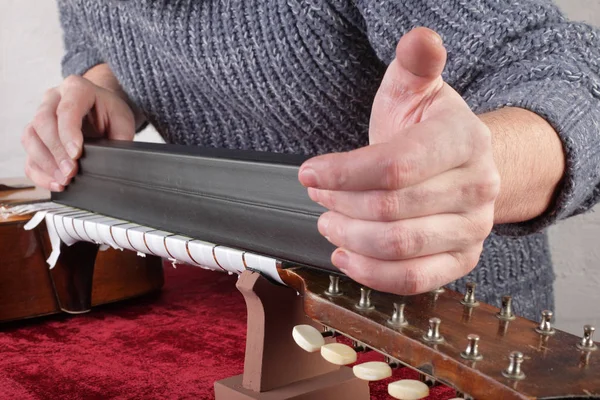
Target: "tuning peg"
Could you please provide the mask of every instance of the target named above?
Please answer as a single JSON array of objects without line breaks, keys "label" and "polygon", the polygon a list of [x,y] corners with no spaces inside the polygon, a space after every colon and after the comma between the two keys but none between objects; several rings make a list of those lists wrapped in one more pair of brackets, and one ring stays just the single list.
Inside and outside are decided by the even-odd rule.
[{"label": "tuning peg", "polygon": [[474,400],[473,397],[465,393],[459,392],[461,391],[456,391],[456,397],[449,400]]},{"label": "tuning peg", "polygon": [[340,277],[332,274],[333,275],[329,275],[330,283],[328,289],[325,291],[326,295],[331,296],[338,296],[342,295],[342,291],[340,290],[339,285]]},{"label": "tuning peg", "polygon": [[405,303],[396,303],[396,301],[393,305],[394,309],[393,313],[391,317],[387,322],[391,325],[397,327],[399,327],[404,326],[408,324],[404,315]]},{"label": "tuning peg", "polygon": [[303,349],[308,352],[315,352],[319,350],[325,343],[323,333],[318,330],[314,327],[310,325],[298,325],[293,328],[292,334],[293,338],[297,345]]},{"label": "tuning peg", "polygon": [[350,364],[356,362],[357,358],[357,353],[354,349],[347,345],[340,343],[329,343],[331,344],[326,344],[320,347],[321,352],[321,356],[327,361],[334,364],[339,365],[345,365]]},{"label": "tuning peg", "polygon": [[468,343],[467,347],[465,351],[461,353],[461,357],[471,360],[480,360],[484,357],[479,353],[478,348],[479,336],[475,334],[470,334],[466,337],[468,338]]},{"label": "tuning peg", "polygon": [[501,373],[508,378],[521,380],[525,378],[525,374],[521,370],[521,364],[524,359],[523,353],[516,351],[510,352],[509,358],[510,362],[508,368]]},{"label": "tuning peg", "polygon": [[357,308],[361,310],[370,310],[374,308],[370,299],[371,291],[372,290],[365,287],[361,287],[360,292],[361,290],[361,296],[359,301],[356,305],[356,309]]},{"label": "tuning peg", "polygon": [[582,338],[580,343],[577,344],[577,347],[581,350],[588,351],[592,351],[597,350],[598,346],[593,342],[593,336],[595,331],[595,327],[590,325],[584,325],[584,334]]},{"label": "tuning peg", "polygon": [[436,343],[442,342],[444,339],[440,334],[439,328],[441,321],[439,318],[435,317],[429,320],[429,326],[427,334],[422,337],[426,341]]},{"label": "tuning peg", "polygon": [[357,353],[362,352],[370,352],[371,350],[370,348],[365,345],[365,344],[355,340],[352,340],[352,346],[353,350],[357,352]]},{"label": "tuning peg", "polygon": [[393,382],[388,385],[388,394],[392,397],[396,399],[407,400],[417,400],[425,398],[429,395],[429,387],[424,383],[420,381],[416,380],[406,379]]},{"label": "tuning peg", "polygon": [[398,360],[386,355],[385,357],[384,355],[384,362],[390,366],[390,368],[395,369],[400,367],[400,363]]},{"label": "tuning peg", "polygon": [[474,307],[479,306],[479,302],[475,300],[475,292],[476,284],[473,282],[467,282],[466,285],[466,292],[464,297],[461,301],[462,304],[469,307]]},{"label": "tuning peg", "polygon": [[353,372],[356,377],[362,380],[371,381],[376,381],[388,378],[392,376],[392,369],[387,363],[379,361],[370,361],[372,362],[367,362],[353,366]]},{"label": "tuning peg", "polygon": [[321,333],[324,338],[327,337],[335,337],[340,335],[333,329],[325,327],[323,331]]},{"label": "tuning peg", "polygon": [[548,310],[544,310],[543,312],[542,310],[542,318],[540,324],[535,330],[539,333],[543,335],[552,335],[555,333],[555,329],[552,327],[551,322],[553,315],[552,311]]},{"label": "tuning peg", "polygon": [[502,306],[500,312],[496,314],[497,317],[502,320],[508,321],[513,320],[516,318],[512,310],[512,297],[510,296],[503,296],[502,301]]}]

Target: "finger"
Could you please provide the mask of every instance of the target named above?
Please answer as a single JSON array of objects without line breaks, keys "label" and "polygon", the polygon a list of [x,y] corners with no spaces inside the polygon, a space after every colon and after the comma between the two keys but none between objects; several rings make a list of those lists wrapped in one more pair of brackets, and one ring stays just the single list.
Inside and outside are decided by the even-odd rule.
[{"label": "finger", "polygon": [[36,186],[52,191],[56,192],[60,192],[64,190],[64,186],[57,182],[54,178],[49,175],[37,165],[29,157],[26,161],[25,168],[25,172],[27,176]]},{"label": "finger", "polygon": [[482,170],[476,175],[462,168],[458,168],[434,177],[421,183],[398,190],[338,191],[308,188],[309,197],[329,210],[337,212],[351,218],[370,221],[392,221],[445,213],[463,213],[481,205],[493,202],[499,190],[499,183],[495,173]]},{"label": "finger", "polygon": [[[124,140],[128,141],[133,139],[135,135],[135,118],[131,109],[127,103],[121,99],[115,96],[115,101],[106,102],[107,106],[107,114],[111,120],[107,130],[107,136],[109,139],[120,140]],[[101,92],[106,93],[106,90],[100,89]],[[109,95],[114,96],[111,92]]]},{"label": "finger", "polygon": [[73,160],[77,159],[81,154],[83,142],[82,125],[83,119],[93,107],[95,102],[95,91],[93,86],[90,82],[83,78],[75,76],[71,76],[66,78],[60,88],[61,98],[56,110],[59,139],[69,158]]},{"label": "finger", "polygon": [[441,173],[460,166],[468,161],[472,153],[469,137],[469,131],[457,122],[450,133],[447,125],[437,120],[429,120],[405,129],[400,140],[368,146],[344,153],[333,153],[314,157],[306,161],[300,168],[298,177],[303,186],[332,190],[394,190],[414,185]]},{"label": "finger", "polygon": [[389,141],[396,132],[390,128],[394,125],[399,128],[404,128],[420,121],[424,113],[436,97],[445,92],[443,80],[441,75],[446,61],[446,52],[440,36],[432,30],[420,27],[413,30],[402,37],[397,46],[395,59],[391,62],[386,71],[374,100],[370,122],[369,137],[371,144]]},{"label": "finger", "polygon": [[475,246],[463,253],[441,253],[414,259],[398,261],[384,261],[368,257],[343,249],[336,250],[332,255],[332,262],[343,272],[355,281],[365,286],[378,291],[403,295],[413,295],[427,292],[443,286],[466,275],[477,265],[481,252],[482,246]]},{"label": "finger", "polygon": [[60,170],[53,156],[38,136],[31,124],[28,124],[23,133],[21,141],[24,148],[29,157],[46,175],[50,176],[58,183],[65,186],[69,180]]},{"label": "finger", "polygon": [[488,236],[492,226],[492,218],[486,218],[491,207],[476,214],[471,214],[467,217],[459,214],[441,214],[391,222],[364,221],[350,218],[335,212],[326,212],[319,218],[318,225],[319,232],[335,245],[365,256],[376,258],[382,260],[400,260],[426,256],[439,253],[453,251],[459,251],[482,241]]},{"label": "finger", "polygon": [[[55,89],[51,89],[44,94],[44,99],[37,112],[31,124],[37,136],[41,141],[44,147],[46,147],[60,170],[64,177],[69,178],[73,176],[75,171],[76,165],[69,157],[59,138],[56,115],[56,110],[60,101],[60,95],[59,91]],[[46,170],[47,165],[43,165],[40,161],[38,165],[49,173],[54,173],[54,170]],[[36,156],[33,161],[38,161]]]}]

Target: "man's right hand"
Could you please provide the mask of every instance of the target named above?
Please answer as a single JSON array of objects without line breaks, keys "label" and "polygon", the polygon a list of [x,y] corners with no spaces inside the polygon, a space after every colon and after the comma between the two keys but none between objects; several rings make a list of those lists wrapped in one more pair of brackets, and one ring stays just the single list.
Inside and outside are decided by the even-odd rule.
[{"label": "man's right hand", "polygon": [[43,100],[34,117],[24,130],[21,141],[27,155],[25,170],[28,177],[38,186],[53,191],[62,191],[77,171],[77,160],[81,155],[84,136],[99,136],[117,140],[132,140],[135,133],[135,118],[134,113],[119,91],[112,91],[96,85],[86,78],[75,76],[69,76],[57,87],[48,90],[45,94]]}]

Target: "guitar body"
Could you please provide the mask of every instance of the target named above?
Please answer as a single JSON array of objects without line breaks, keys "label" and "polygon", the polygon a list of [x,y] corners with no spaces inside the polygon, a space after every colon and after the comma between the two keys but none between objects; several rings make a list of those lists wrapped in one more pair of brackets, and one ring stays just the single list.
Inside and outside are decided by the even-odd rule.
[{"label": "guitar body", "polygon": [[[91,307],[120,301],[160,291],[164,282],[161,258],[152,256],[140,257],[133,252],[110,249],[96,253],[95,248],[87,252],[88,256],[70,263],[62,255],[53,269],[49,269],[46,260],[50,255],[50,246],[45,224],[41,223],[35,229],[27,231],[23,227],[31,218],[31,214],[5,217],[0,217],[0,322],[19,320],[64,312],[86,312],[90,307],[71,308],[69,304],[70,293],[73,285],[69,284],[70,269],[90,271],[90,283],[92,287]],[[7,206],[45,200],[49,197],[42,191],[31,188],[20,188],[0,191],[0,206]],[[16,186],[14,181],[6,185],[9,189]]]}]

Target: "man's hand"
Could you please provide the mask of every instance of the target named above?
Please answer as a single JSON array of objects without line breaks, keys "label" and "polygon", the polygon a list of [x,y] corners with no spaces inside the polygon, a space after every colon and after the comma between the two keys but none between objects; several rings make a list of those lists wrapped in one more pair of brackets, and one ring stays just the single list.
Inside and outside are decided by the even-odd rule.
[{"label": "man's hand", "polygon": [[447,57],[440,36],[426,28],[417,28],[403,37],[397,47],[395,60],[389,65],[373,104],[369,133],[370,145],[350,152],[324,155],[309,159],[299,170],[299,181],[307,187],[311,198],[330,210],[321,216],[318,223],[319,232],[339,248],[332,254],[332,263],[356,281],[377,290],[400,294],[414,294],[429,291],[464,276],[476,266],[485,240],[494,224],[494,204],[500,188],[500,176],[494,162],[490,130],[470,109],[461,96],[443,81],[441,75]]},{"label": "man's hand", "polygon": [[47,91],[39,108],[31,123],[27,125],[22,135],[22,144],[27,153],[25,171],[27,175],[37,186],[54,191],[62,191],[77,171],[76,161],[81,155],[84,135],[98,135],[118,140],[132,140],[135,132],[135,120],[133,112],[124,99],[114,91],[103,88],[82,77],[72,76],[65,79],[61,85]]}]

